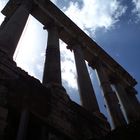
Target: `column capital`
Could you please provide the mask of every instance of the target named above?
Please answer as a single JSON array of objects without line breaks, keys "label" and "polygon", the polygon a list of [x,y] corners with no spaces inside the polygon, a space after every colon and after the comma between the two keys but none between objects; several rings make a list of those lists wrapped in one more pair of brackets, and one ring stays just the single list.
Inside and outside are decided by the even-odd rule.
[{"label": "column capital", "polygon": [[110,74],[109,72],[109,79],[112,84],[122,83],[120,82],[122,82],[119,76],[118,75],[117,77],[115,72],[111,72]]},{"label": "column capital", "polygon": [[105,69],[107,69],[107,65],[97,56],[93,56],[93,59],[92,57],[91,61],[88,62],[88,65],[94,69],[97,69],[101,67]]},{"label": "column capital", "polygon": [[9,1],[6,5],[2,10],[1,13],[7,17],[11,17],[11,14],[12,16],[20,5],[24,5],[26,8],[26,9],[30,11],[32,8],[31,8],[33,4],[33,0],[9,0]]},{"label": "column capital", "polygon": [[131,95],[135,94],[133,95],[138,94],[137,90],[131,86],[127,86],[125,89],[128,94],[133,94]]},{"label": "column capital", "polygon": [[61,85],[62,85],[61,76],[61,70],[60,55],[59,38],[57,27],[57,26],[54,21],[50,22],[45,28],[49,29],[48,30],[48,37],[47,42],[46,57],[44,66],[43,79],[43,84],[46,85],[50,83],[57,83]]},{"label": "column capital", "polygon": [[50,19],[48,23],[47,21],[47,25],[46,23],[43,28],[44,30],[48,30],[54,28],[58,28],[58,27],[57,23],[53,20]]},{"label": "column capital", "polygon": [[[4,52],[7,52],[7,55],[12,58],[16,48],[19,40],[20,38],[27,21],[29,15],[29,11],[27,10],[23,4],[21,6],[20,5],[12,15],[8,21],[7,20],[4,26],[0,32],[0,48],[6,51]],[[15,34],[12,33],[17,33]]]},{"label": "column capital", "polygon": [[82,45],[81,45],[77,43],[75,42],[77,41],[74,41],[70,43],[69,44],[67,47],[68,50],[69,48],[71,52],[72,51],[78,48],[79,48],[83,49]]},{"label": "column capital", "polygon": [[88,62],[88,65],[94,69],[96,69],[96,67],[97,67],[99,63],[101,63],[100,59],[98,58],[100,57],[94,56],[90,62]]},{"label": "column capital", "polygon": [[114,72],[110,72],[112,73],[109,73],[109,79],[112,84],[116,85],[120,84],[123,88],[124,87],[125,92],[129,94],[134,94],[134,95],[138,93],[137,91],[133,86],[129,85],[122,80],[121,77],[117,76]]}]

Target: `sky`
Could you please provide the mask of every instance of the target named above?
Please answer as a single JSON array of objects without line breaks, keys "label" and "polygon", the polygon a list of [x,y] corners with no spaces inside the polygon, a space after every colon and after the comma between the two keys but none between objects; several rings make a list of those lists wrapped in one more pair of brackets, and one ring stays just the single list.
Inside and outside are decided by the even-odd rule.
[{"label": "sky", "polygon": [[[138,92],[137,98],[140,100],[140,53],[140,0],[51,0],[57,6],[70,18],[87,34],[95,41],[112,57],[135,78],[138,83],[135,88]],[[16,64],[21,67],[25,70],[31,75],[41,80],[42,80],[43,66],[45,58],[45,51],[47,44],[47,31],[43,29],[43,25],[30,16],[23,33],[18,45],[18,47],[14,56],[14,60],[18,63]],[[70,96],[72,100],[80,104],[76,79],[77,78],[74,59],[73,53],[65,48],[66,44],[60,40],[61,58],[61,65],[63,84]],[[101,95],[101,91],[96,77],[95,71],[89,68],[90,75],[96,94],[96,96],[100,105],[100,109],[105,115],[106,113],[104,109],[103,99]],[[6,4],[7,0],[0,0],[0,10]],[[2,13],[0,16],[0,23],[3,19]]]}]

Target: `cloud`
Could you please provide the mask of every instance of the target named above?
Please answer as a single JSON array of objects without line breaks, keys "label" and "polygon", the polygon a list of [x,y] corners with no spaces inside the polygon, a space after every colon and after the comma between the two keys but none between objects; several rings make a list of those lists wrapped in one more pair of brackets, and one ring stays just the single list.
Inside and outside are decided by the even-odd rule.
[{"label": "cloud", "polygon": [[[2,10],[8,1],[9,0],[1,0],[0,3],[0,12]],[[3,21],[5,16],[0,13],[0,26]]]},{"label": "cloud", "polygon": [[[27,23],[17,47],[14,57],[14,59],[17,63],[17,65],[27,71],[28,73],[41,81],[42,81],[43,72],[44,66],[45,54],[45,50],[47,46],[47,31],[43,30],[43,26],[38,22],[37,23],[36,19],[31,16],[30,16]],[[79,103],[79,99],[77,83],[76,76],[76,70],[75,66],[73,53],[66,49],[66,45],[64,42],[60,41],[61,58],[61,62],[62,80],[63,86],[65,87],[72,100],[77,101],[75,102]]]},{"label": "cloud", "polygon": [[[116,0],[109,1],[103,0],[83,0],[83,6],[79,8],[79,5],[76,1],[75,3],[71,2],[68,8],[63,8],[62,10],[80,27],[84,30],[89,29],[93,31],[97,28],[103,28],[108,29],[114,25],[119,19],[120,16],[125,13],[126,9],[126,7],[121,5],[121,3]],[[42,25],[38,24],[31,16],[27,25],[28,29],[25,28],[26,33],[23,33],[23,38],[21,38],[19,45],[19,52],[17,49],[17,53],[18,53],[16,58],[17,64],[26,70],[32,75],[41,80],[42,79],[43,67],[44,58],[45,54],[43,53],[45,49],[47,42],[47,38],[46,33],[41,34],[43,33],[40,32],[42,27]],[[63,84],[70,96],[73,100],[77,100],[78,103],[79,101],[78,94],[74,94],[79,92],[78,91],[77,82],[77,77],[74,58],[73,53],[66,49],[66,44],[61,41],[60,43],[61,55],[61,65]],[[53,1],[56,5],[57,0],[53,0]]]},{"label": "cloud", "polygon": [[52,1],[55,5],[57,2],[57,0],[51,0],[51,3]]},{"label": "cloud", "polygon": [[131,11],[136,14],[137,14],[137,15],[140,19],[140,0],[132,0],[132,2],[134,5],[134,9]]},{"label": "cloud", "polygon": [[78,90],[76,88],[72,88],[69,84],[68,82],[70,81],[66,80],[63,79],[63,85],[65,88],[70,98],[74,101],[79,104],[81,104],[80,99],[80,95],[79,97]]},{"label": "cloud", "polygon": [[45,30],[43,30],[43,25],[39,23],[36,19],[31,16],[29,16],[29,18],[23,32],[17,47],[16,51],[14,55],[14,59],[19,67],[23,68],[25,70],[31,75],[37,78],[41,81],[42,80],[43,68],[44,61],[45,55],[45,50],[47,42],[47,31]]},{"label": "cloud", "polygon": [[[119,19],[125,12],[127,8],[126,6],[121,5],[121,3],[116,0],[109,1],[103,0],[83,0],[83,4],[82,8],[79,8],[79,3],[71,1],[69,6],[68,8],[64,7],[61,10],[70,18],[82,29],[88,34],[90,29],[90,32],[94,32],[97,28],[103,28],[108,29],[112,27]],[[62,42],[60,42],[61,46],[61,64],[62,74],[63,84],[64,86],[67,90],[71,98],[72,97],[74,99],[76,91],[78,91],[77,82],[77,76],[75,68],[75,64],[73,56],[73,52],[72,54],[69,50],[66,50],[66,44],[65,44]],[[91,72],[92,71],[89,71],[92,81],[93,79]],[[74,91],[74,95],[73,93]]]},{"label": "cloud", "polygon": [[[97,28],[103,28],[108,29],[112,27],[118,21],[120,16],[126,12],[127,7],[122,5],[121,4],[119,1],[115,0],[110,1],[102,0],[83,0],[83,4],[82,7],[79,7],[79,3],[77,2],[70,2],[69,7],[63,7],[62,11],[70,18],[82,29],[88,34],[90,29],[90,32],[94,32]],[[62,74],[63,84],[68,91],[69,95],[73,95],[73,90],[69,90],[70,88],[73,89],[78,90],[77,83],[77,76],[75,68],[75,64],[73,56],[73,53],[68,50],[65,49],[67,45],[62,42],[60,42],[61,46],[61,64]],[[88,28],[88,32],[87,30]]]},{"label": "cloud", "polygon": [[62,79],[64,82],[67,81],[67,86],[68,86],[77,90],[77,86],[76,73],[76,69],[75,65],[73,52],[70,52],[72,51],[66,49],[66,44],[64,42],[60,41],[60,45],[61,57],[61,67],[62,75]]},{"label": "cloud", "polygon": [[84,3],[82,8],[79,8],[78,3],[75,3],[71,2],[69,7],[67,8],[64,7],[62,10],[65,14],[73,20],[81,29],[86,30],[87,28],[91,30],[92,31],[96,30],[98,28],[103,28],[108,29],[114,25],[125,12],[127,8],[126,6],[121,5],[121,3],[117,0],[105,1],[107,0],[83,0],[83,4]]}]

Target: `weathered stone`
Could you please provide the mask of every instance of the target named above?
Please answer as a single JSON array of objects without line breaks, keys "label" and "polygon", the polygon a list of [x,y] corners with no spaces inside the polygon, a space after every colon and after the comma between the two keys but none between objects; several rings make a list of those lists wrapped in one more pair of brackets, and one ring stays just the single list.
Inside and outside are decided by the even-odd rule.
[{"label": "weathered stone", "polygon": [[86,66],[82,49],[80,45],[75,45],[75,43],[72,47],[74,54],[75,60],[77,71],[78,78],[77,76],[79,90],[82,106],[88,110],[92,112],[100,112],[99,108],[95,94],[94,89],[92,85],[91,80],[89,75],[88,70]]},{"label": "weathered stone", "polygon": [[[40,138],[42,134],[42,126],[46,128],[48,131],[46,135],[52,134],[51,139],[56,139],[85,140],[96,140],[100,139],[105,136],[109,133],[111,129],[109,124],[106,118],[101,114],[97,112],[92,112],[82,107],[71,100],[62,86],[60,80],[60,60],[57,59],[58,65],[54,67],[59,69],[59,76],[59,80],[48,82],[44,82],[44,85],[40,83],[40,81],[30,76],[24,71],[17,67],[15,62],[11,59],[12,57],[25,24],[28,16],[29,12],[36,18],[44,25],[49,29],[51,21],[54,21],[57,26],[58,31],[55,35],[49,37],[49,43],[48,55],[51,55],[51,59],[54,54],[60,57],[58,53],[58,47],[56,50],[56,46],[58,46],[58,37],[70,46],[72,42],[76,42],[82,47],[83,51],[83,58],[89,62],[92,61],[93,57],[97,57],[97,60],[102,60],[108,70],[114,73],[122,79],[123,76],[123,81],[133,88],[137,82],[133,78],[96,43],[90,38],[81,30],[68,18],[54,5],[48,0],[35,0],[31,1],[27,0],[11,0],[10,2],[14,1],[19,3],[7,5],[3,12],[7,16],[0,31],[0,49],[0,83],[1,99],[6,102],[2,104],[7,108],[8,113],[8,117],[2,107],[1,112],[3,112],[0,117],[0,132],[1,130],[0,138],[6,140],[12,139],[14,140],[17,138],[17,134],[19,126],[20,114],[23,110],[28,110],[30,115],[28,123],[25,118],[27,117],[23,116],[21,128],[26,123],[27,129],[26,133],[19,134],[19,136],[27,135],[27,139],[31,139]],[[113,94],[108,98],[108,95],[105,95],[106,99],[111,99],[108,103],[110,104],[110,109],[112,109],[113,114],[117,119],[115,111],[120,112],[118,104],[114,106],[114,102],[119,102],[112,96],[116,95],[112,92],[107,92]],[[105,91],[110,91],[110,85],[107,80],[104,83],[105,76],[101,82],[102,87],[107,90]],[[52,75],[51,71],[57,72],[51,67],[48,72]],[[52,30],[51,35],[57,30]],[[14,32],[16,32],[16,36],[12,36]],[[53,66],[57,63],[53,61]],[[97,63],[94,63],[94,68],[95,68]],[[35,2],[33,6],[31,2]],[[47,64],[52,63],[51,61]],[[92,68],[93,67],[92,63],[91,64]],[[36,131],[34,128],[35,125]],[[132,90],[130,90],[132,94]],[[120,125],[117,126],[121,127]]]},{"label": "weathered stone", "polygon": [[[44,87],[39,81],[32,77],[31,77],[25,73],[23,75],[23,70],[20,74],[20,69],[16,68],[17,69],[19,69],[13,72],[18,75],[17,78],[9,79],[3,81],[4,85],[8,88],[9,93],[8,94],[8,103],[11,107],[16,109],[18,111],[17,112],[22,110],[22,108],[28,108],[29,111],[35,116],[41,120],[47,125],[51,126],[52,128],[57,130],[61,133],[72,139],[85,139],[88,137],[92,137],[97,138],[106,134],[110,131],[110,129],[109,125],[106,120],[107,119],[100,119],[96,113],[96,116],[89,112],[70,100],[64,88],[56,84],[51,85],[47,87]],[[99,130],[100,135],[96,135],[96,131]],[[12,66],[15,67],[15,65]]]}]

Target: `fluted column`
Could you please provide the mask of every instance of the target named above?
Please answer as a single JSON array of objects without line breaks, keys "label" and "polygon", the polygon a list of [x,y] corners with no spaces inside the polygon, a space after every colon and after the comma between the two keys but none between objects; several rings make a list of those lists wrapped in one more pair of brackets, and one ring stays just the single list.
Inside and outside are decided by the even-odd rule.
[{"label": "fluted column", "polygon": [[13,57],[13,55],[17,46],[18,42],[20,38],[24,28],[29,15],[29,11],[30,11],[32,6],[31,6],[32,4],[31,0],[25,0],[14,13],[10,18],[4,25],[0,31],[0,49],[7,53],[9,55],[7,56]]},{"label": "fluted column", "polygon": [[124,87],[123,87],[118,81],[115,85],[116,90],[119,98],[120,98],[121,103],[123,106],[124,111],[126,116],[129,123],[134,121],[138,119],[139,117],[140,119],[140,105],[137,99],[136,98],[135,93],[127,93]]},{"label": "fluted column", "polygon": [[77,77],[78,81],[78,85],[80,94],[81,102],[83,106],[84,107],[88,110],[90,110],[92,112],[99,112],[99,107],[97,101],[91,81],[86,65],[83,54],[81,47],[82,46],[76,45],[72,47],[72,48],[74,52],[74,54],[76,66],[78,78]]},{"label": "fluted column", "polygon": [[115,128],[126,124],[126,122],[123,115],[121,110],[120,107],[118,99],[116,95],[111,86],[111,84],[108,78],[108,76],[105,70],[105,68],[103,64],[99,61],[98,65],[96,65],[96,69],[98,76],[101,86],[106,104],[107,109],[109,114],[111,118],[112,128]]},{"label": "fluted column", "polygon": [[48,32],[48,39],[46,52],[46,56],[44,68],[43,79],[43,84],[45,85],[49,83],[53,83],[60,84],[60,86],[62,82],[61,81],[61,73],[60,56],[59,39],[57,25],[56,27],[55,23],[51,23],[47,28]]}]

